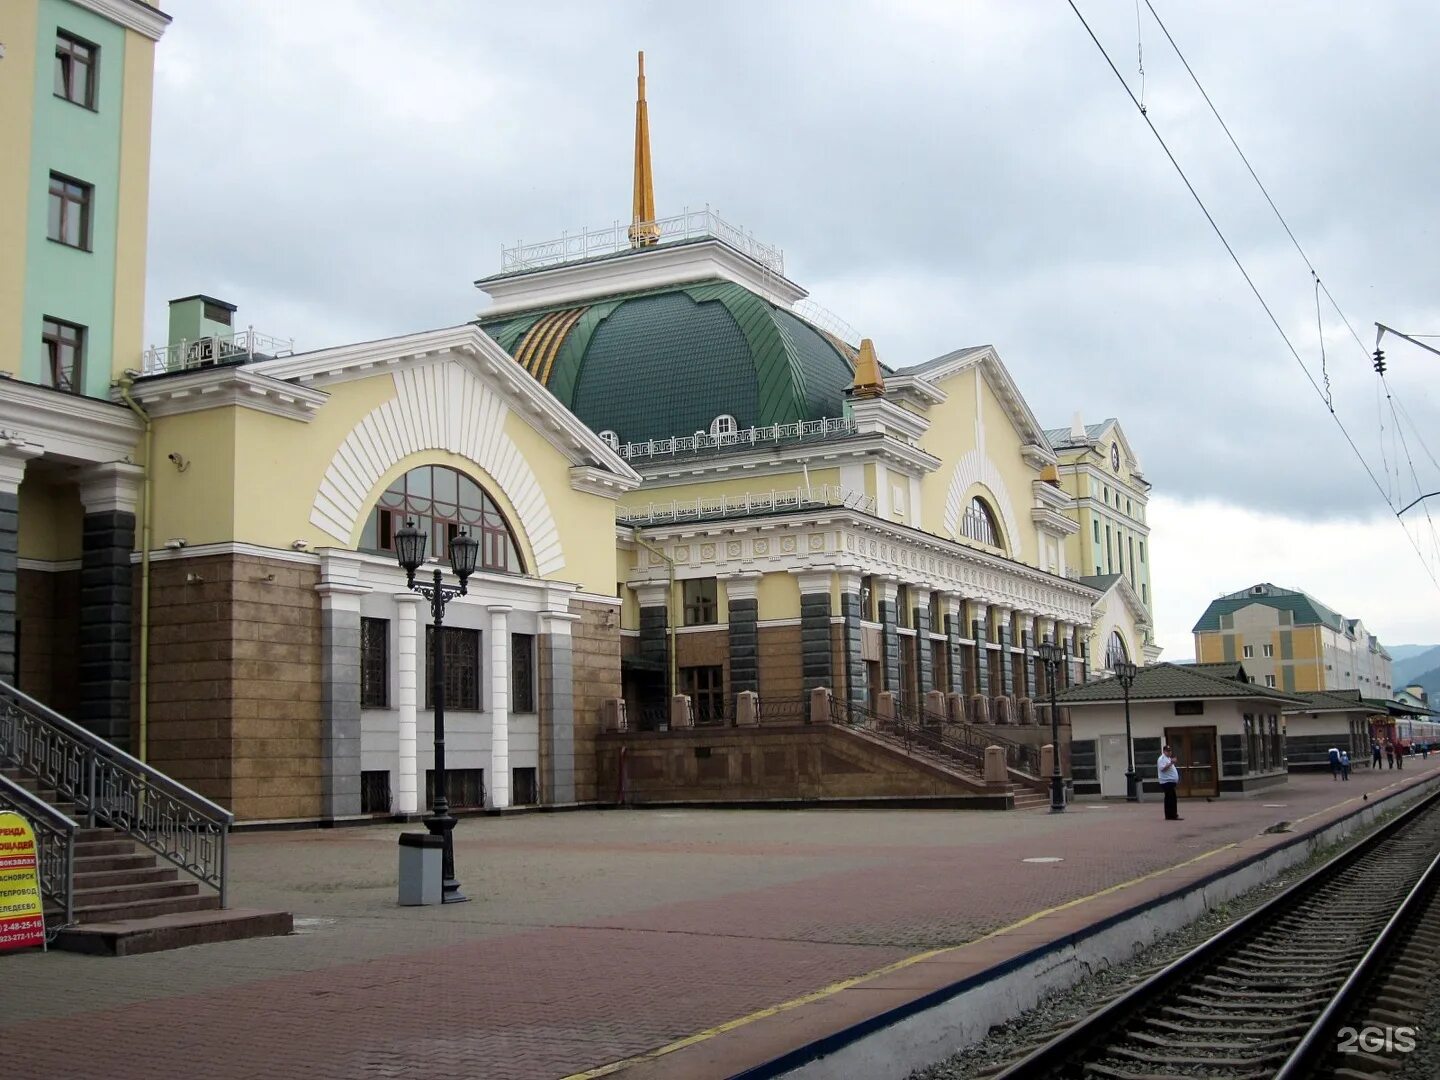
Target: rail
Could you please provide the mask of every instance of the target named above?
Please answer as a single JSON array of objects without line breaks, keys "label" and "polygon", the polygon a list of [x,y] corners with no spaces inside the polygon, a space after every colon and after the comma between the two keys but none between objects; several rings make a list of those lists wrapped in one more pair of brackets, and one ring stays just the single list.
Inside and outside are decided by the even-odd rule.
[{"label": "rail", "polygon": [[252,326],[226,335],[212,335],[180,341],[166,346],[153,346],[144,351],[142,372],[148,376],[228,364],[250,362],[257,358],[266,359],[293,354],[295,341],[257,332]]},{"label": "rail", "polygon": [[[535,243],[501,247],[501,273],[516,273],[595,258],[627,251],[635,247],[630,237],[632,223],[616,220],[612,224],[593,229],[586,228],[577,233],[566,232],[556,239]],[[726,221],[708,206],[700,210],[684,209],[681,214],[640,223],[657,244],[710,237],[721,241],[777,275],[784,276],[784,256],[780,248],[757,241],[751,233]]]},{"label": "rail", "polygon": [[668,502],[654,502],[641,506],[616,508],[616,521],[633,526],[638,526],[729,518],[790,511],[801,509],[846,507],[873,514],[874,502],[873,497],[834,485],[829,484],[768,492],[702,497],[691,500],[672,500]]},{"label": "rail", "polygon": [[[1321,958],[1319,943],[1356,930],[1354,925],[1339,926],[1321,906],[1321,896],[1332,886],[1349,884],[1355,899],[1346,909],[1351,923],[1379,902],[1375,879],[1377,866],[1391,867],[1411,825],[1427,825],[1425,818],[1440,808],[1440,795],[1431,795],[1417,803],[1365,839],[1335,857],[1085,1019],[996,1074],[995,1080],[1036,1080],[1080,1074],[1086,1060],[1110,1055],[1114,1038],[1166,1003],[1173,992],[1185,991],[1190,1014],[1221,1009],[1203,994],[1202,980],[1233,956],[1249,959],[1253,967],[1302,954],[1309,988],[1297,985],[1294,975],[1257,976],[1263,985],[1258,997],[1245,997],[1237,974],[1225,988],[1226,1010],[1254,1009],[1252,1024],[1270,1024],[1272,1033],[1263,1048],[1270,1052],[1281,1038],[1295,1042],[1275,1065],[1241,1060],[1225,1060],[1233,1075],[1260,1075],[1291,1080],[1315,1074],[1306,1061],[1326,1047],[1318,1029],[1334,1022],[1341,1009],[1333,1007],[1337,994],[1349,994],[1358,983],[1353,974],[1384,951],[1382,945],[1423,885],[1435,882],[1437,860],[1432,853],[1402,902],[1350,968],[1352,973],[1335,992],[1322,989],[1321,965],[1333,958]],[[1282,997],[1277,985],[1295,994],[1305,991],[1317,998],[1317,1018],[1294,1027],[1266,1017],[1257,1001]],[[1179,1041],[1162,1049],[1176,1064],[1175,1075],[1201,1075],[1181,1061]],[[1131,1057],[1128,1063],[1139,1072],[1147,1065]],[[1334,957],[1341,956],[1349,944],[1336,943]],[[1203,1032],[1188,1032],[1188,1039],[1203,1038]],[[1241,1045],[1236,1044],[1228,1057],[1236,1058]],[[1315,922],[1313,928],[1301,926],[1307,918]]]},{"label": "rail", "polygon": [[832,721],[854,727],[859,727],[911,750],[916,748],[959,762],[972,771],[983,775],[987,747],[998,746],[1005,752],[1007,770],[1035,779],[1040,779],[1039,748],[1002,735],[994,726],[952,721],[947,717],[925,710],[898,708],[895,717],[883,716],[864,705],[832,699]]},{"label": "rail", "polygon": [[36,839],[38,874],[43,906],[47,899],[60,902],[66,926],[74,922],[74,871],[75,843],[79,824],[7,777],[0,776],[0,807],[15,811],[29,821]]},{"label": "rail", "polygon": [[979,725],[964,721],[955,721],[944,715],[935,713],[922,707],[914,713],[918,722],[928,727],[940,729],[946,739],[956,741],[968,748],[978,749],[983,766],[983,751],[992,744],[1005,750],[1007,768],[1032,778],[1041,779],[1039,746],[1015,740],[1002,733],[993,725]]},{"label": "rail", "polygon": [[0,681],[0,762],[18,769],[74,804],[89,828],[98,822],[121,831],[203,884],[217,888],[223,908],[227,903],[227,864],[228,836],[233,814],[41,704],[10,685]]},{"label": "rail", "polygon": [[719,450],[762,448],[790,442],[825,439],[853,435],[857,429],[853,418],[840,417],[782,423],[718,433],[696,432],[692,435],[617,444],[618,453],[628,461],[636,462],[649,458],[697,455]]},{"label": "rail", "polygon": [[761,725],[769,724],[797,724],[808,723],[810,718],[810,703],[808,697],[786,697],[768,698],[760,697],[757,703],[757,723]]}]

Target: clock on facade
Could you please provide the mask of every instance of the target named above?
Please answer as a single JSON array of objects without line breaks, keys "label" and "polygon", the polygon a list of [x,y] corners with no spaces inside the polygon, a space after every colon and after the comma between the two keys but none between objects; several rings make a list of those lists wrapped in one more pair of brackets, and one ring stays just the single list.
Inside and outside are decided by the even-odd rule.
[{"label": "clock on facade", "polygon": [[1120,467],[1120,453],[1118,447],[1118,443],[1112,443],[1110,456],[1113,471],[1119,472]]}]

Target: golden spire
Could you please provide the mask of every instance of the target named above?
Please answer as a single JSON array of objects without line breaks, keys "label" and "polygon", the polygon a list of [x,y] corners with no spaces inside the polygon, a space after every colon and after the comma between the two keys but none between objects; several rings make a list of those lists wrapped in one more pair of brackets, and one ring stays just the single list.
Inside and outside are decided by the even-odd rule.
[{"label": "golden spire", "polygon": [[632,220],[628,235],[633,247],[648,246],[658,243],[659,229],[655,222],[653,182],[649,137],[648,112],[645,89],[644,54],[641,50],[638,55],[638,66]]},{"label": "golden spire", "polygon": [[854,366],[854,379],[848,392],[855,398],[870,398],[883,396],[885,392],[883,378],[872,340],[864,337],[861,342],[859,350]]}]

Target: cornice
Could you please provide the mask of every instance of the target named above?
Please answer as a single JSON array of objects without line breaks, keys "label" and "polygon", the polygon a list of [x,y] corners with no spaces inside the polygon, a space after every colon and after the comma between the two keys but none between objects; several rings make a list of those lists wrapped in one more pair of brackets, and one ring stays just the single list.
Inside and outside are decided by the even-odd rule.
[{"label": "cornice", "polygon": [[685,243],[667,244],[588,261],[560,264],[540,269],[478,280],[474,284],[491,297],[492,304],[480,316],[486,318],[545,307],[579,303],[628,292],[719,279],[731,281],[787,309],[809,294],[802,287],[764,267],[721,240],[709,237]]},{"label": "cornice", "polygon": [[907,374],[902,373],[888,377],[885,382],[885,396],[893,402],[902,402],[906,400],[913,400],[922,407],[927,407],[945,402],[950,397],[947,393],[921,375]]},{"label": "cornice", "polygon": [[69,458],[79,462],[100,462],[127,459],[133,455],[143,430],[142,423],[129,408],[112,402],[62,392],[11,379],[0,379],[0,442],[21,442],[40,449],[46,455]]},{"label": "cornice", "polygon": [[1048,507],[1037,506],[1031,508],[1031,521],[1039,529],[1061,537],[1073,535],[1080,531],[1080,525],[1070,518]]},{"label": "cornice", "polygon": [[135,31],[154,41],[159,41],[172,20],[170,16],[150,5],[133,0],[70,0],[76,5],[112,21],[127,29]]},{"label": "cornice", "polygon": [[635,466],[647,485],[666,486],[672,483],[690,483],[699,478],[738,474],[761,476],[795,472],[802,462],[813,467],[817,462],[827,467],[848,459],[881,459],[884,463],[920,473],[932,472],[941,466],[940,459],[917,447],[911,446],[889,436],[875,434],[818,442],[808,445],[796,443],[694,459],[659,458]]},{"label": "cornice", "polygon": [[907,439],[918,440],[928,431],[931,423],[928,419],[911,412],[884,398],[873,398],[852,401],[850,409],[859,434],[877,434],[888,435],[894,432]]},{"label": "cornice", "polygon": [[249,365],[233,365],[169,375],[151,380],[136,380],[132,394],[153,418],[158,418],[227,407],[240,407],[308,423],[329,398],[330,394],[270,376]]},{"label": "cornice", "polygon": [[575,466],[570,469],[571,487],[575,490],[614,499],[640,485],[640,477],[628,477],[592,466]]}]

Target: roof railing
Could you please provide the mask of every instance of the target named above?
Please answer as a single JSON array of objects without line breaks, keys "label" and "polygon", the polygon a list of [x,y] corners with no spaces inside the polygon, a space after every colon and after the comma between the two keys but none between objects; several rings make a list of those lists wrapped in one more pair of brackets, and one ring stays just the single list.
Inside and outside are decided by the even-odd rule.
[{"label": "roof railing", "polygon": [[148,376],[221,365],[250,362],[257,358],[266,359],[293,354],[295,341],[260,333],[251,326],[229,334],[204,336],[194,339],[183,339],[173,344],[145,349],[143,356],[143,374]]},{"label": "roof railing", "polygon": [[784,442],[829,438],[854,434],[857,426],[852,418],[842,417],[771,425],[715,434],[698,431],[692,435],[623,443],[616,447],[621,456],[629,461],[666,456],[670,457],[736,448],[762,447]]},{"label": "roof railing", "polygon": [[[518,243],[500,248],[502,273],[518,272],[579,261],[628,250],[634,246],[630,238],[631,224],[617,220],[610,225],[594,229],[583,229],[578,233],[567,232],[557,239],[531,244]],[[758,240],[749,232],[724,220],[707,205],[701,210],[684,209],[681,214],[643,223],[657,238],[656,243],[711,237],[720,240],[776,274],[784,276],[784,258],[781,249]]]},{"label": "roof railing", "polygon": [[741,517],[813,508],[847,507],[866,513],[874,513],[874,499],[868,495],[835,485],[829,484],[766,492],[700,497],[690,500],[674,500],[631,507],[617,507],[616,521],[633,526],[639,526]]}]

